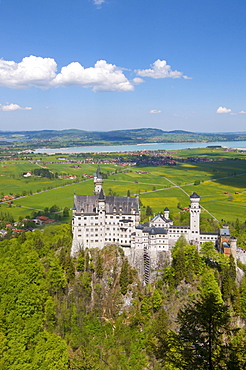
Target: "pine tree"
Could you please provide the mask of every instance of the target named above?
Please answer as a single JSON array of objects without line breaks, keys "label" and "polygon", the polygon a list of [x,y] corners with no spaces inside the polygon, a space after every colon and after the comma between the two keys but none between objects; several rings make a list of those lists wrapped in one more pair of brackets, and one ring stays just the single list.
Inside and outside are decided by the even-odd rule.
[{"label": "pine tree", "polygon": [[126,259],[123,263],[121,270],[120,279],[121,294],[122,293],[124,296],[127,292],[129,282],[128,275],[128,262]]},{"label": "pine tree", "polygon": [[103,276],[103,272],[102,259],[100,255],[98,255],[95,268],[96,276],[101,279]]}]

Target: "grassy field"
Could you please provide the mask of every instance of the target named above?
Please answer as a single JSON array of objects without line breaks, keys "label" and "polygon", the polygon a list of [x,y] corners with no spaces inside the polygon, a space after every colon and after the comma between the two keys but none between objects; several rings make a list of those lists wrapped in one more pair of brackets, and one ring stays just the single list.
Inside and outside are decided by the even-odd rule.
[{"label": "grassy field", "polygon": [[[229,157],[233,154],[225,152],[227,160],[211,162],[179,163],[175,166],[155,166],[121,168],[112,164],[100,166],[103,173],[110,173],[119,171],[104,180],[104,191],[107,196],[110,191],[121,196],[126,196],[129,190],[132,196],[139,195],[144,206],[150,205],[155,213],[160,212],[167,206],[175,216],[179,211],[177,207],[178,203],[183,207],[189,206],[189,195],[195,190],[201,197],[201,203],[204,215],[213,216],[219,220],[223,219],[228,221],[232,221],[238,218],[243,222],[246,218],[246,159],[236,160]],[[55,204],[62,208],[67,207],[72,208],[74,191],[78,194],[93,194],[93,179],[89,179],[82,182],[81,176],[85,173],[92,176],[98,166],[94,164],[78,164],[79,168],[73,168],[70,163],[45,163],[46,168],[61,175],[63,174],[76,175],[80,182],[63,186],[69,181],[59,178],[50,180],[46,178],[31,177],[26,179],[22,177],[22,172],[33,171],[38,165],[28,161],[14,162],[1,162],[0,171],[0,193],[8,194],[12,193],[21,195],[24,190],[33,194],[15,199],[10,209],[9,204],[1,204],[0,211],[12,213],[15,219],[29,215],[32,210],[42,210]],[[200,155],[222,158],[221,151],[209,151],[201,148]],[[191,152],[187,150],[178,152],[187,156]],[[44,190],[42,193],[34,194],[38,190]],[[148,173],[136,173],[143,170]],[[192,150],[192,155],[198,151]],[[194,186],[195,182],[200,184]],[[54,188],[48,190],[49,186]],[[50,157],[45,156],[46,160]]]}]

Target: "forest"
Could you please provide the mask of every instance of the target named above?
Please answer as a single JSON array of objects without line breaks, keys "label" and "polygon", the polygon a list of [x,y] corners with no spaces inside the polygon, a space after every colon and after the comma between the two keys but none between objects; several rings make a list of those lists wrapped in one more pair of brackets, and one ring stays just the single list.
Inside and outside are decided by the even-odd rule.
[{"label": "forest", "polygon": [[216,251],[211,243],[205,243],[199,253],[194,245],[188,245],[181,237],[172,251],[172,262],[160,272],[155,284],[144,286],[138,276],[136,270],[129,265],[121,248],[112,245],[101,249],[81,250],[76,259],[69,257],[72,237],[70,225],[62,224],[48,226],[41,231],[21,233],[18,237],[0,241],[0,369],[4,370],[119,369],[165,369],[169,370],[194,369],[227,369],[240,370],[246,368],[246,355],[245,351],[246,339],[245,325],[246,313],[246,266]]}]

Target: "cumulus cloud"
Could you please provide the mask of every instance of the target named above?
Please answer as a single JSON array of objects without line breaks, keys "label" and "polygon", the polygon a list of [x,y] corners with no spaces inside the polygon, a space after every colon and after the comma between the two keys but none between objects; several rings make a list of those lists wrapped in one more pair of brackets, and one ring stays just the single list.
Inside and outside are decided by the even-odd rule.
[{"label": "cumulus cloud", "polygon": [[157,110],[153,109],[152,111],[151,109],[149,113],[154,114],[161,113],[161,110]]},{"label": "cumulus cloud", "polygon": [[143,83],[145,81],[143,79],[139,77],[136,77],[131,81],[136,85]]},{"label": "cumulus cloud", "polygon": [[147,77],[151,77],[155,79],[166,78],[178,78],[182,77],[188,79],[190,78],[186,76],[183,76],[183,73],[179,71],[175,70],[174,71],[172,70],[170,65],[168,65],[166,61],[158,59],[152,64],[150,69],[138,70],[135,71],[138,76]]},{"label": "cumulus cloud", "polygon": [[[57,71],[57,62],[52,58],[44,58],[31,55],[31,56],[23,58],[21,62],[17,63],[13,61],[7,61],[0,58],[0,86],[11,88],[20,89],[31,87],[36,87],[46,89],[54,87],[69,86],[79,86],[85,88],[92,88],[93,91],[133,91],[135,86],[145,81],[140,77],[151,77],[156,79],[161,78],[181,78],[189,79],[189,77],[184,76],[182,72],[172,70],[165,60],[158,60],[154,62],[150,69],[140,70],[136,70],[137,77],[130,81],[124,73],[125,69],[109,63],[104,60],[97,61],[94,66],[86,68],[78,62],[74,62],[62,67],[60,71]],[[96,0],[97,4],[102,3],[102,0]]]},{"label": "cumulus cloud", "polygon": [[239,110],[239,114],[246,114],[246,111],[242,111],[244,110],[240,111]]},{"label": "cumulus cloud", "polygon": [[29,107],[21,107],[17,104],[11,103],[12,104],[0,105],[0,110],[3,111],[9,111],[24,110],[30,110],[33,108]]},{"label": "cumulus cloud", "polygon": [[126,77],[123,72],[123,69],[108,63],[104,60],[97,61],[93,67],[85,68],[78,62],[73,62],[66,66],[62,67],[61,72],[57,74],[57,64],[55,60],[51,58],[45,58],[33,56],[29,56],[22,59],[21,63],[18,63],[11,61],[0,60],[0,86],[3,86],[11,88],[27,88],[33,86],[45,89],[53,87],[66,86],[73,86],[90,87],[95,91],[130,91],[134,90],[134,86]]},{"label": "cumulus cloud", "polygon": [[231,113],[231,109],[224,107],[220,106],[217,110],[216,113]]},{"label": "cumulus cloud", "polygon": [[123,73],[121,68],[114,65],[108,63],[104,60],[100,60],[95,63],[94,67],[84,68],[79,62],[74,62],[62,68],[61,71],[55,78],[52,82],[52,86],[74,86],[76,85],[84,87],[92,87],[93,91],[130,91],[135,90],[133,86]]},{"label": "cumulus cloud", "polygon": [[6,61],[0,58],[0,85],[5,86],[11,88],[24,88],[32,86],[35,86],[43,88],[47,88],[56,75],[57,65],[54,59],[50,58],[45,58],[33,56],[23,58],[21,62],[17,63],[13,61]]}]

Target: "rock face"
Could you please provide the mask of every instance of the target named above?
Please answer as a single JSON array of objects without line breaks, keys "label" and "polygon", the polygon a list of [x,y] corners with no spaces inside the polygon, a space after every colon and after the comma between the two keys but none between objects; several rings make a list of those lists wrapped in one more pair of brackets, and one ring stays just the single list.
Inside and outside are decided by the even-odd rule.
[{"label": "rock face", "polygon": [[170,265],[171,259],[171,251],[160,251],[162,252],[154,251],[149,251],[145,250],[144,252],[141,250],[131,250],[131,253],[125,253],[128,259],[130,265],[137,270],[139,279],[143,284],[147,284],[155,282],[158,276],[165,266]]}]

